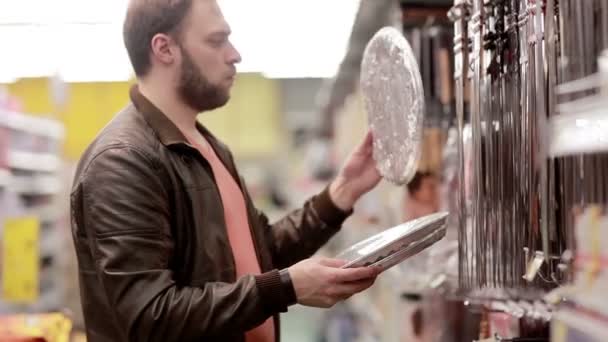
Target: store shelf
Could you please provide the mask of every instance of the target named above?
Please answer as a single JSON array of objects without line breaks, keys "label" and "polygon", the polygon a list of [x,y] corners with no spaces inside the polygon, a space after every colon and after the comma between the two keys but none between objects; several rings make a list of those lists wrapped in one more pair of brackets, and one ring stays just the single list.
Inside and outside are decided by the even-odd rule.
[{"label": "store shelf", "polygon": [[552,341],[557,342],[577,341],[586,342],[596,342],[604,341],[608,335],[608,317],[600,317],[590,314],[583,310],[565,309],[567,310],[561,310],[554,315],[554,319],[552,323]]},{"label": "store shelf", "polygon": [[[66,246],[71,243],[64,238],[66,238],[64,234],[57,234],[56,225],[52,224],[41,224],[41,229],[39,233],[39,254],[40,258],[51,257],[58,260],[62,258],[61,252],[63,251]],[[41,263],[41,267],[43,266]]]},{"label": "store shelf", "polygon": [[[41,205],[32,210],[31,212],[38,217],[42,223],[53,222],[60,219],[64,213],[65,208],[61,205],[57,205],[57,203],[52,203],[54,204]],[[63,186],[66,184],[61,184],[59,185]]]},{"label": "store shelf", "polygon": [[0,188],[5,188],[9,183],[10,185],[11,175],[9,171],[4,169],[0,169]]},{"label": "store shelf", "polygon": [[0,109],[0,126],[6,127],[18,131],[28,133],[33,135],[46,137],[56,139],[63,139],[65,132],[64,126],[56,120],[37,116],[31,116],[19,113],[6,111]]},{"label": "store shelf", "polygon": [[420,27],[424,22],[430,18],[433,18],[449,24],[447,14],[449,10],[453,5],[453,1],[445,1],[411,0],[409,1],[401,1],[400,5],[402,13],[401,12],[403,25],[409,26]]},{"label": "store shelf", "polygon": [[25,195],[53,195],[59,193],[61,190],[61,181],[55,176],[47,176],[39,175],[34,177],[28,176],[13,176],[11,187],[14,192]]},{"label": "store shelf", "polygon": [[[584,108],[582,104],[577,105],[569,104],[571,108],[567,110],[562,110],[562,114],[552,117],[549,122],[549,156],[556,157],[589,153],[598,153],[608,151],[608,138],[605,133],[608,129],[608,122],[605,111],[598,110],[579,113],[572,113],[575,109],[582,112]],[[607,102],[603,99],[597,101],[596,106],[604,109]]]},{"label": "store shelf", "polygon": [[[59,193],[62,185],[60,180],[57,176],[49,175],[21,176],[12,175],[8,170],[0,169],[0,189],[9,189],[17,194],[30,195],[53,195]],[[50,219],[58,215],[58,210],[52,206],[46,206],[36,210],[39,216]]]},{"label": "store shelf", "polygon": [[[29,278],[18,282],[14,286],[31,286],[31,281],[38,281],[39,286],[36,301],[18,304],[7,299],[0,298],[0,313],[29,312],[46,312],[61,309],[63,300],[62,283],[65,281],[61,275],[59,260],[65,251],[61,242],[65,237],[60,225],[64,224],[61,220],[66,211],[66,202],[55,197],[63,191],[63,164],[60,154],[64,131],[62,124],[56,120],[30,115],[0,110],[0,128],[2,132],[3,161],[5,162],[0,169],[0,191],[0,200],[4,204],[0,209],[0,216],[7,218],[34,217],[38,219],[40,229],[36,239],[39,246],[39,255],[26,254],[18,256],[24,264],[37,262],[31,258],[39,258],[38,262],[40,267],[37,280]],[[15,244],[24,243],[17,239]]]},{"label": "store shelf", "polygon": [[450,7],[454,4],[453,0],[401,0],[400,3],[401,6],[406,8],[409,7],[413,7],[440,8]]},{"label": "store shelf", "polygon": [[36,153],[17,151],[9,151],[8,156],[8,166],[13,169],[18,169],[22,170],[46,172],[54,172],[58,170],[61,164],[61,159],[57,156],[52,154]]},{"label": "store shelf", "polygon": [[602,319],[608,327],[608,309],[606,305],[605,297],[600,297],[599,295],[605,289],[599,289],[599,288],[594,291],[596,295],[592,296],[587,293],[585,294],[575,294],[571,295],[568,299],[571,304],[569,308],[580,312],[596,318]]}]

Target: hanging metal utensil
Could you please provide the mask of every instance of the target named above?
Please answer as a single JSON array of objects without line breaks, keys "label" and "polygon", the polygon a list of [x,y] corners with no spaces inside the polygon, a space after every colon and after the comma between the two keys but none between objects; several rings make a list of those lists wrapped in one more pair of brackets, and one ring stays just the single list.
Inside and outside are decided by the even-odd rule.
[{"label": "hanging metal utensil", "polygon": [[519,1],[511,0],[506,3],[505,26],[507,43],[504,53],[504,59],[506,66],[506,81],[505,101],[509,107],[507,111],[509,118],[507,122],[509,133],[507,139],[508,154],[509,158],[506,163],[510,163],[509,173],[503,178],[503,186],[505,190],[505,199],[507,210],[505,224],[506,229],[510,229],[512,233],[505,243],[506,258],[512,257],[509,281],[515,289],[520,282],[519,276],[523,270],[523,251],[519,242],[520,230],[512,227],[522,227],[520,220],[521,214],[521,203],[518,193],[518,189],[512,181],[519,178],[521,167],[520,156],[521,144],[521,117],[520,88],[521,84],[519,63],[520,45],[518,34],[518,27]]},{"label": "hanging metal utensil", "polygon": [[[491,287],[501,288],[546,287],[560,281],[557,261],[571,237],[572,215],[567,210],[576,204],[602,199],[607,182],[597,180],[600,174],[597,170],[608,163],[599,156],[580,157],[546,161],[546,120],[555,114],[555,103],[560,99],[553,94],[557,84],[584,75],[594,68],[589,61],[589,56],[596,54],[598,42],[608,42],[607,34],[596,28],[608,26],[608,5],[597,0],[584,1],[570,0],[472,0],[470,7],[465,0],[457,0],[451,15],[457,34],[455,41],[458,120],[465,117],[466,64],[471,64],[470,114],[472,147],[472,179],[471,208],[466,207],[464,193],[460,194],[459,227],[461,287],[480,289]],[[528,274],[529,284],[522,280],[528,262],[537,262],[541,255],[542,265],[532,265],[536,271]],[[463,47],[467,37],[472,37],[472,52],[468,55]],[[471,14],[468,30],[464,21],[463,8],[467,8]],[[466,166],[461,159],[461,183],[465,182]],[[464,134],[464,118],[459,123],[460,134]],[[464,147],[460,146],[460,156],[464,159]],[[585,96],[581,94],[566,94],[566,97]]]},{"label": "hanging metal utensil", "polygon": [[535,70],[535,98],[536,102],[535,111],[535,131],[536,140],[533,152],[535,166],[535,171],[539,177],[538,182],[539,193],[540,225],[540,233],[542,240],[542,248],[547,262],[550,254],[548,244],[548,189],[546,148],[547,102],[546,83],[545,70],[546,60],[544,52],[544,13],[542,9],[543,0],[536,0],[533,12],[533,34],[529,37],[534,40]]},{"label": "hanging metal utensil", "polygon": [[485,216],[487,207],[484,200],[485,180],[484,145],[483,122],[485,118],[486,103],[485,98],[486,93],[485,86],[485,52],[483,46],[485,31],[485,12],[483,0],[474,0],[473,5],[472,27],[473,47],[473,65],[471,107],[472,149],[473,169],[472,175],[473,191],[473,208],[474,208],[472,249],[475,255],[474,260],[475,269],[473,281],[476,288],[482,287],[486,284],[487,272],[486,262],[487,263],[485,242]]},{"label": "hanging metal utensil", "polygon": [[468,268],[469,263],[464,261],[467,260],[469,251],[467,240],[467,219],[468,215],[465,194],[465,167],[464,144],[465,102],[465,93],[469,70],[469,46],[468,23],[470,16],[470,6],[466,0],[456,0],[449,14],[450,18],[454,23],[454,56],[455,66],[454,71],[457,121],[458,133],[458,179],[460,191],[458,198],[458,204],[459,258],[462,262],[459,263],[459,283],[461,288],[467,288],[471,285],[468,280],[470,276],[470,272]]}]

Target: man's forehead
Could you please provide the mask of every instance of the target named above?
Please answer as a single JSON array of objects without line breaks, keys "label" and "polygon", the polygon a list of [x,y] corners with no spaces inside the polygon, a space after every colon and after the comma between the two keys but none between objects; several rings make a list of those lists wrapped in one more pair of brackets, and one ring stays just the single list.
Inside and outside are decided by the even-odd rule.
[{"label": "man's forehead", "polygon": [[229,25],[225,19],[221,10],[221,9],[216,0],[193,0],[192,9],[189,20],[192,25],[199,25],[205,28],[205,31],[216,32],[221,32],[229,34],[231,30]]}]

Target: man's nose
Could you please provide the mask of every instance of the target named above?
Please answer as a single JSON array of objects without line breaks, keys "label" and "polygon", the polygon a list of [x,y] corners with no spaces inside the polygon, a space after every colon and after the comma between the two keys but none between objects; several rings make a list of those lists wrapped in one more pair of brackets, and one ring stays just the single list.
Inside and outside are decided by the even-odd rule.
[{"label": "man's nose", "polygon": [[242,57],[241,56],[237,49],[236,49],[232,43],[229,43],[228,61],[229,61],[230,64],[237,64],[241,62],[242,61]]}]

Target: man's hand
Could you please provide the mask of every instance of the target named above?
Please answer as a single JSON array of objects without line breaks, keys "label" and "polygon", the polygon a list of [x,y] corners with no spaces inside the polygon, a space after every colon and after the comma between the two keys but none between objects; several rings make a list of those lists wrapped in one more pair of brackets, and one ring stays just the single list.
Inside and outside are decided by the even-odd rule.
[{"label": "man's hand", "polygon": [[347,211],[351,209],[360,197],[375,187],[381,179],[381,176],[377,170],[375,162],[372,155],[373,151],[373,138],[370,130],[364,140],[351,154],[335,179],[330,186],[330,196],[334,203],[341,209]]},{"label": "man's hand", "polygon": [[288,269],[295,291],[297,297],[298,303],[307,306],[326,308],[332,307],[338,302],[349,298],[353,295],[366,289],[372,286],[377,276],[380,272],[379,268],[373,267],[351,268],[344,269],[339,268],[345,264],[344,261],[329,259],[306,259],[292,266]]}]

